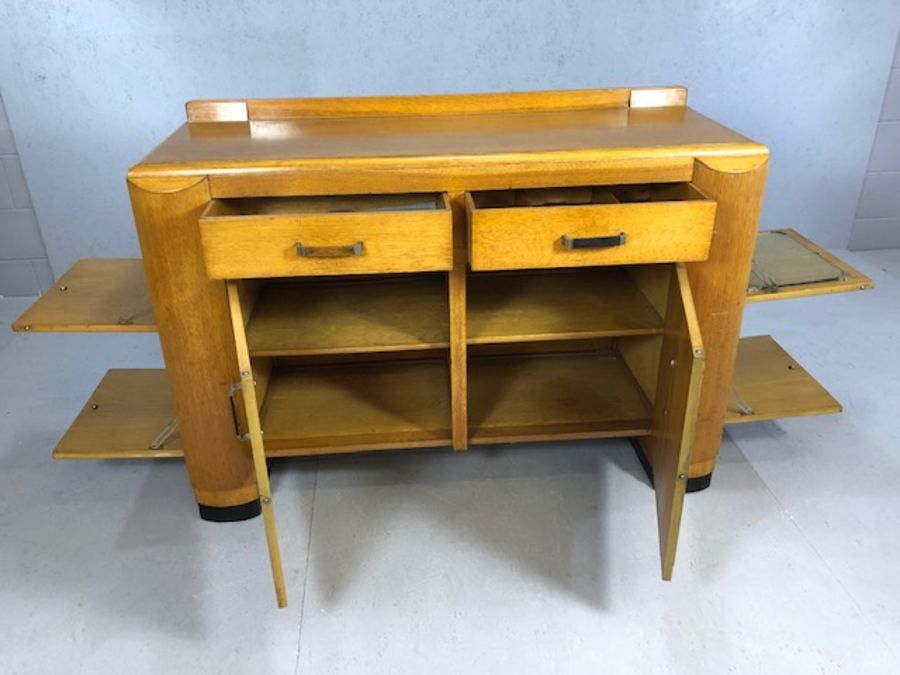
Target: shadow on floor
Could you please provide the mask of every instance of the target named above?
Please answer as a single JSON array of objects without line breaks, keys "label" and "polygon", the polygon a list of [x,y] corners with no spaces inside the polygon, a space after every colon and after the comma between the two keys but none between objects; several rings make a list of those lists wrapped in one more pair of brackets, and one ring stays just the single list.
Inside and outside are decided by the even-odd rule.
[{"label": "shadow on floor", "polygon": [[[624,491],[652,507],[654,494],[628,442],[618,441],[476,447],[467,453],[431,450],[319,458],[314,517],[310,545],[313,555],[306,584],[316,584],[316,591],[331,608],[339,605],[345,592],[368,574],[370,561],[394,545],[412,572],[431,573],[458,549],[476,557],[484,555],[502,559],[514,574],[530,575],[554,591],[562,591],[593,608],[604,608],[610,573],[607,554],[610,546],[608,520],[618,513],[617,493]],[[308,461],[281,460],[272,469],[277,504],[280,478],[294,464],[310,465]],[[442,553],[448,539],[452,544],[447,556]],[[621,482],[621,472],[634,480]],[[656,538],[655,528],[647,536]]]}]

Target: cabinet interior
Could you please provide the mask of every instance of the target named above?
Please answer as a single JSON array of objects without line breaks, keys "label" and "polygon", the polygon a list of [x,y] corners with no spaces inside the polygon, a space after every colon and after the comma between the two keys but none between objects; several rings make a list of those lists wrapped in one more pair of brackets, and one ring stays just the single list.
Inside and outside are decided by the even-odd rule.
[{"label": "cabinet interior", "polygon": [[[387,447],[448,445],[451,439],[448,288],[445,274],[418,274],[330,279],[240,281],[240,290],[267,451],[270,455],[352,451]],[[470,274],[467,281],[468,430],[471,443],[492,443],[526,439],[637,436],[648,434],[671,268],[668,264],[626,268]]]},{"label": "cabinet interior", "polygon": [[[268,454],[283,455],[403,446],[447,446],[450,442],[450,331],[448,278],[446,272],[295,279],[245,280],[240,287],[247,318],[246,331],[260,393]],[[668,265],[633,266],[509,272],[469,272],[466,277],[467,432],[473,444],[542,437],[639,436],[647,430],[656,391],[669,281]],[[110,369],[53,452],[55,458],[68,459],[179,457],[182,453],[165,372],[161,369]],[[155,319],[140,259],[81,259],[13,324],[13,330],[40,332],[154,332]],[[726,424],[837,412],[841,405],[769,335],[741,339]],[[763,288],[749,284],[747,302],[869,288],[872,280],[790,229],[760,234],[754,269],[781,270],[782,285]],[[435,195],[391,195],[387,203],[372,197],[300,198],[312,208],[344,207],[348,198],[359,208],[441,203]],[[557,196],[558,190],[497,191],[516,201],[587,198],[582,187]],[[297,199],[227,200],[233,211],[296,209]],[[337,419],[348,428],[346,435],[324,433]],[[826,272],[817,282],[805,275],[813,266]]]}]

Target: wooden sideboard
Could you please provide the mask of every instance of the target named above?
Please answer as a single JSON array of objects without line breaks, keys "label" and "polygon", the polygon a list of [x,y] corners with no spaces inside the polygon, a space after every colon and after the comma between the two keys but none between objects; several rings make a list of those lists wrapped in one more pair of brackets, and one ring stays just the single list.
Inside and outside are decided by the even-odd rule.
[{"label": "wooden sideboard", "polygon": [[457,452],[488,443],[616,437],[631,438],[655,485],[663,578],[671,578],[684,493],[709,486],[725,424],[840,411],[840,405],[768,335],[738,339],[745,303],[870,288],[872,281],[790,229],[757,234],[769,151],[687,107],[684,87],[522,93],[330,99],[194,101],[187,104],[187,122],[127,173],[143,260],[81,260],[13,324],[16,331],[159,332],[166,369],[109,370],[53,454],[68,459],[183,456],[202,518],[224,521],[264,515],[280,605],[285,603],[266,458],[401,448],[451,448]]}]

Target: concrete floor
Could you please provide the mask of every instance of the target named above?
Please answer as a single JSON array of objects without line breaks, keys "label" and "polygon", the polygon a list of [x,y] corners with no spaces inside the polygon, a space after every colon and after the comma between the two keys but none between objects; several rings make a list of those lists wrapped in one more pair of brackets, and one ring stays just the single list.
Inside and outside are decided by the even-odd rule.
[{"label": "concrete floor", "polygon": [[497,447],[462,454],[428,451],[280,462],[272,472],[291,605],[281,612],[275,608],[260,520],[216,525],[200,521],[180,461],[53,462],[49,452],[107,368],[161,364],[156,336],[10,335],[7,325],[29,301],[0,300],[0,420],[0,671],[7,673],[477,673],[900,673],[900,424],[900,251],[844,255],[876,279],[876,291],[773,303],[747,308],[745,334],[771,333],[845,405],[845,414],[750,425],[729,432],[711,489],[687,498],[674,581],[660,582],[653,496],[626,442],[590,442]]}]

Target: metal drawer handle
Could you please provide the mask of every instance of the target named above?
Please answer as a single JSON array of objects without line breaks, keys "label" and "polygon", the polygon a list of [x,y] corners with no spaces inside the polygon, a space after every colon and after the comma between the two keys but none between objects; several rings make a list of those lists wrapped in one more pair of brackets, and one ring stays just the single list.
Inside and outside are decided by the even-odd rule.
[{"label": "metal drawer handle", "polygon": [[297,256],[302,257],[313,257],[328,258],[349,257],[362,256],[365,252],[364,241],[358,241],[352,245],[334,246],[306,246],[299,242],[295,244]]},{"label": "metal drawer handle", "polygon": [[562,245],[567,249],[583,249],[606,248],[624,245],[626,241],[626,233],[622,232],[616,235],[594,237],[572,238],[565,234],[561,237]]}]

